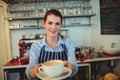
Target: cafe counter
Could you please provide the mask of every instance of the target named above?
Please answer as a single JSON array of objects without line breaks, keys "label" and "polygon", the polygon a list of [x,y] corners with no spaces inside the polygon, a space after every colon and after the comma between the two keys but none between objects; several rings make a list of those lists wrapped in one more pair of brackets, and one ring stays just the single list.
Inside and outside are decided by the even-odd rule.
[{"label": "cafe counter", "polygon": [[[3,66],[4,76],[5,80],[28,80],[25,74],[25,70],[27,66],[29,59],[20,59],[18,60],[12,60],[7,63]],[[97,63],[99,61],[110,61],[120,59],[120,56],[101,56],[103,57],[93,58],[89,58],[82,61],[78,60],[77,61],[79,68],[80,70],[80,67],[84,67],[88,66],[89,74],[88,73],[89,78],[88,76],[89,80],[94,80],[92,79],[91,78],[91,74],[93,70],[91,70],[92,68],[91,69],[92,64],[90,63]],[[80,75],[76,75],[76,80],[78,79],[79,80],[79,76]],[[80,71],[78,71],[78,74],[79,74]],[[82,80],[81,78],[80,80]]]}]

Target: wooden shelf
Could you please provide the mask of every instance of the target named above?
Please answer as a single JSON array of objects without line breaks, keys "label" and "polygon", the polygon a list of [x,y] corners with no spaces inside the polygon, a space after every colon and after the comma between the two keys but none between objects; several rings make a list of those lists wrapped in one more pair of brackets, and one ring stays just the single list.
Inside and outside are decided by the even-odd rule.
[{"label": "wooden shelf", "polygon": [[[8,17],[7,19],[11,21],[12,20],[26,20],[29,19],[27,20],[32,19],[43,19],[43,17],[38,17],[40,16],[36,17]],[[91,17],[96,15],[94,12],[93,14],[89,14],[81,15],[75,15],[63,16],[63,18],[72,18],[75,17],[73,18],[78,17]]]},{"label": "wooden shelf", "polygon": [[[9,30],[20,30],[33,29],[45,29],[42,27],[29,27],[27,28],[9,28]],[[72,25],[63,25],[63,27],[71,27],[76,26],[74,27],[81,26],[91,26],[93,24],[72,24],[74,25],[70,24]]]},{"label": "wooden shelf", "polygon": [[[21,2],[24,3],[38,3],[41,2],[39,3],[44,2],[57,2],[55,1],[60,2],[61,2],[61,0],[2,0],[5,2],[9,4],[20,4]],[[81,1],[91,1],[89,0],[78,0]],[[69,0],[62,0],[63,3],[64,2]]]},{"label": "wooden shelf", "polygon": [[72,25],[65,25],[62,27],[68,27],[79,26],[91,26],[93,24],[72,24],[74,25],[70,24]]},{"label": "wooden shelf", "polygon": [[21,30],[32,29],[45,29],[42,27],[29,27],[27,28],[9,28],[9,30]]}]

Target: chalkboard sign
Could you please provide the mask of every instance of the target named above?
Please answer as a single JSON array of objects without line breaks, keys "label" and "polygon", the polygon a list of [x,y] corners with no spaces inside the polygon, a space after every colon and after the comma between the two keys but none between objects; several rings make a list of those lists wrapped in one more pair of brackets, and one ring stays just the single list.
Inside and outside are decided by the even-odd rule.
[{"label": "chalkboard sign", "polygon": [[120,33],[120,0],[100,0],[100,12],[101,26],[101,34],[105,35],[106,34],[107,34],[110,35],[108,34],[113,35],[111,34],[115,35],[119,35]]}]

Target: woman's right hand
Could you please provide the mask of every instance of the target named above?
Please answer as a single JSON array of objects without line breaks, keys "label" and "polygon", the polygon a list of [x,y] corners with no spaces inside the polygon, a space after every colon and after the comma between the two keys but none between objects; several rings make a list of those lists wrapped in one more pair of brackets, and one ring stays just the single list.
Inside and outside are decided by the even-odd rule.
[{"label": "woman's right hand", "polygon": [[31,68],[30,73],[31,78],[36,78],[38,73],[38,69],[41,65],[42,64],[37,64],[35,67]]}]

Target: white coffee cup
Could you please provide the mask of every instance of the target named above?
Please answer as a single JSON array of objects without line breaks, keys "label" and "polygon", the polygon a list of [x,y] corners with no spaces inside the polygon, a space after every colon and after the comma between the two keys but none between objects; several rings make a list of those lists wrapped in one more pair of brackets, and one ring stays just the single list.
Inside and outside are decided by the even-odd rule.
[{"label": "white coffee cup", "polygon": [[40,66],[38,70],[40,74],[41,72],[51,77],[57,76],[61,74],[62,74],[62,73],[64,69],[64,62],[61,60],[49,60],[51,61],[44,62],[41,67]]}]

